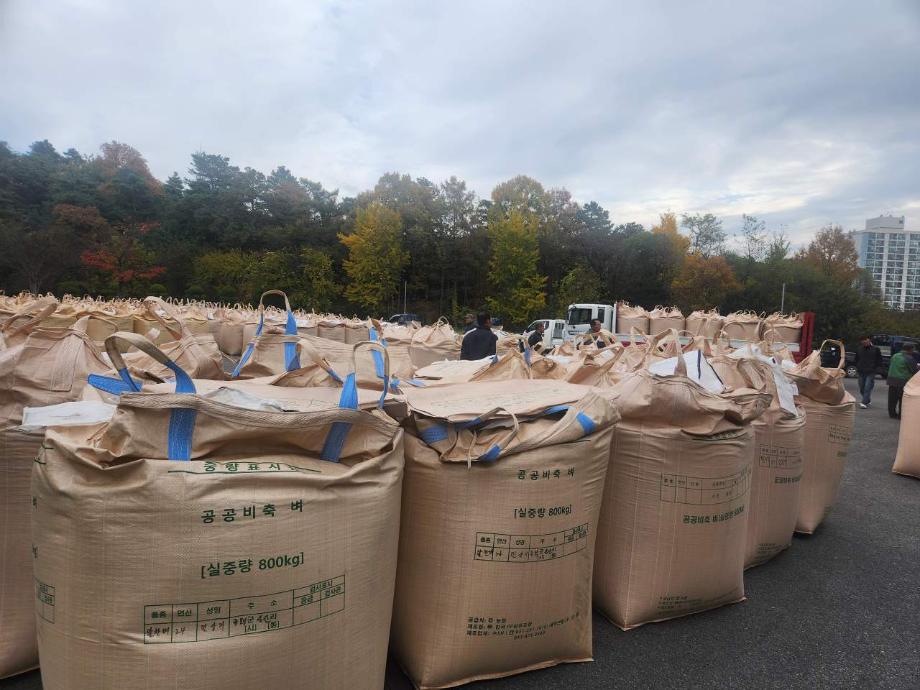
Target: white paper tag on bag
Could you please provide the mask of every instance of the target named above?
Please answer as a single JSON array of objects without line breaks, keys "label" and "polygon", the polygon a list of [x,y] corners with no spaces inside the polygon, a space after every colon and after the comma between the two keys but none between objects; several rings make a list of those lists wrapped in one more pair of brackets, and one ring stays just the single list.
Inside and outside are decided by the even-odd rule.
[{"label": "white paper tag on bag", "polygon": [[97,401],[77,401],[39,407],[24,407],[23,412],[23,420],[19,430],[30,432],[53,426],[80,426],[91,425],[109,421],[114,413],[116,406]]},{"label": "white paper tag on bag", "polygon": [[[682,354],[686,365],[688,378],[698,383],[706,390],[718,394],[724,392],[725,388],[719,376],[699,350]],[[652,363],[648,368],[651,373],[661,376],[671,376],[675,375],[677,364],[677,358],[674,357]]]}]

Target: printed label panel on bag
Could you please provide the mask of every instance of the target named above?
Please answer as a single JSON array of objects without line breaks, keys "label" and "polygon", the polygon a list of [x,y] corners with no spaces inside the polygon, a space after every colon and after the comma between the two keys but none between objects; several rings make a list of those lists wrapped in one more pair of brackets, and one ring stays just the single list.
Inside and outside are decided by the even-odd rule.
[{"label": "printed label panel on bag", "polygon": [[759,446],[759,465],[762,467],[768,467],[781,469],[786,468],[797,468],[801,466],[802,462],[802,457],[801,448],[797,447],[787,447],[775,446],[763,444]]},{"label": "printed label panel on bag", "polygon": [[56,596],[54,587],[35,579],[36,607],[36,611],[40,618],[50,623],[55,623],[55,604]]},{"label": "printed label panel on bag", "polygon": [[851,430],[849,426],[829,424],[828,429],[828,441],[832,443],[841,444],[849,444],[851,439]]},{"label": "printed label panel on bag", "polygon": [[285,629],[318,620],[342,611],[345,607],[345,576],[341,576],[319,581],[301,588],[269,594],[201,602],[149,605],[144,607],[144,644],[155,644],[200,642]]},{"label": "printed label panel on bag", "polygon": [[476,542],[473,560],[518,563],[545,561],[557,559],[577,553],[587,547],[588,522],[573,528],[553,533],[536,535],[514,535],[476,532]]},{"label": "printed label panel on bag", "polygon": [[746,466],[741,472],[726,476],[711,478],[672,474],[660,474],[660,501],[665,502],[692,505],[714,505],[731,501],[747,494],[750,488],[751,468]]},{"label": "printed label panel on bag", "polygon": [[466,624],[466,637],[496,637],[517,640],[523,640],[543,636],[555,629],[577,620],[581,617],[580,611],[576,611],[569,615],[552,621],[537,623],[531,620],[514,621],[502,616],[468,616]]}]

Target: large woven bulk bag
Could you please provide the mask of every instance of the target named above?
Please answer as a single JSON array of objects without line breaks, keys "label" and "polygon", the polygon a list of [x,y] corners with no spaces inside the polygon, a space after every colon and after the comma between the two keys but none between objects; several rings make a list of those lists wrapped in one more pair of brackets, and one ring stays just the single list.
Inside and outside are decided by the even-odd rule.
[{"label": "large woven bulk bag", "polygon": [[[804,460],[804,467],[801,484],[798,516],[796,532],[813,533],[828,514],[836,500],[842,478],[849,447],[855,415],[855,399],[843,388],[845,349],[841,341],[827,340],[800,363],[790,368],[786,372],[798,388],[797,402],[806,412]],[[839,346],[840,358],[837,368],[821,368],[820,352],[828,341]]]},{"label": "large woven bulk bag", "polygon": [[751,311],[741,311],[731,313],[725,317],[722,328],[725,334],[729,339],[756,342],[760,340],[762,320],[757,314]]},{"label": "large woven bulk bag", "polygon": [[133,313],[133,332],[143,336],[158,345],[176,340],[176,335],[183,327],[177,319],[178,312],[172,307],[169,312],[162,305],[166,303],[161,300],[158,304],[149,307],[146,301]]},{"label": "large woven bulk bag", "polygon": [[25,406],[51,405],[80,399],[88,374],[104,372],[110,367],[100,356],[86,332],[90,317],[84,317],[71,328],[37,329],[29,333],[24,342],[0,353],[0,508],[0,642],[0,678],[28,670],[38,665],[38,652],[35,639],[34,582],[32,571],[32,546],[29,527],[32,506],[29,483],[33,463],[41,446],[42,434],[18,430]]},{"label": "large woven bulk bag", "polygon": [[896,473],[920,478],[920,378],[914,376],[909,380],[904,389],[901,407],[901,422],[899,432],[899,438],[896,456],[892,471]]},{"label": "large woven bulk bag", "polygon": [[801,333],[803,326],[803,320],[799,314],[793,313],[788,315],[782,314],[777,312],[766,317],[763,323],[763,338],[769,340],[775,340],[782,343],[799,343],[801,339]]},{"label": "large woven bulk bag", "polygon": [[415,371],[414,378],[428,385],[439,385],[468,382],[478,373],[490,367],[496,360],[492,357],[487,357],[479,360],[448,360],[440,361],[430,364]]},{"label": "large woven bulk bag", "polygon": [[[299,342],[317,353],[319,357],[327,360],[333,370],[344,376],[355,371],[353,361],[353,346],[325,338],[306,336],[299,336]],[[393,376],[399,379],[411,379],[413,375],[413,370],[408,354],[408,346],[393,345],[382,339],[380,343],[386,348]],[[382,377],[379,359],[375,358],[374,362],[364,361],[358,363],[357,377],[361,385],[376,385]],[[371,334],[372,340],[377,337],[375,329]]]},{"label": "large woven bulk bag", "polygon": [[795,387],[786,376],[780,365],[749,346],[728,356],[715,356],[710,361],[725,383],[731,386],[753,388],[770,394],[772,399],[769,407],[764,414],[752,422],[755,438],[755,452],[751,483],[751,499],[749,509],[745,566],[750,567],[764,563],[790,546],[797,521],[802,476],[806,418],[804,410],[795,404]]},{"label": "large woven bulk bag", "polygon": [[[184,321],[175,306],[171,305],[156,297],[147,297],[143,303],[149,317],[160,325],[162,334],[168,334],[168,339],[164,342],[159,337],[155,340],[147,338],[159,346],[166,355],[194,378],[222,380],[226,378],[218,345],[211,335],[194,336],[185,325]],[[151,360],[142,353],[129,353],[124,358],[130,371],[144,379],[163,380],[173,377],[174,373],[167,368]]]},{"label": "large woven bulk bag", "polygon": [[496,355],[478,360],[448,360],[436,362],[417,371],[412,378],[416,385],[432,386],[472,382],[473,381],[492,381],[530,379],[532,375],[530,359],[535,356],[531,353],[522,353],[516,350],[511,350],[500,356]]},{"label": "large woven bulk bag", "polygon": [[[792,367],[787,370],[788,375],[796,384],[801,395],[814,401],[830,404],[837,404],[844,400],[846,393],[843,383],[846,375],[844,370],[846,353],[844,344],[837,340],[825,340],[818,349],[813,351],[797,365]],[[840,354],[837,367],[821,367],[821,353],[826,343],[837,344]]]},{"label": "large woven bulk bag", "polygon": [[235,357],[240,356],[247,341],[244,340],[244,331],[249,317],[238,309],[223,309],[218,312],[219,327],[214,337],[221,352],[226,355]]},{"label": "large woven bulk bag", "polygon": [[770,397],[751,391],[746,400],[736,400],[709,392],[686,377],[685,359],[678,357],[675,376],[657,376],[645,371],[634,372],[609,391],[622,415],[615,429],[597,540],[594,579],[594,602],[601,612],[623,629],[702,611],[745,599],[743,577],[754,435],[748,422],[762,412]]},{"label": "large woven bulk bag", "polygon": [[847,392],[839,404],[830,404],[814,401],[804,395],[797,398],[798,404],[805,410],[806,416],[803,458],[804,468],[802,476],[796,532],[813,533],[830,512],[835,503],[841,482],[848,453],[855,416],[855,399]]},{"label": "large woven bulk bag", "polygon": [[79,318],[87,314],[87,311],[79,301],[75,301],[71,299],[67,299],[62,301],[57,309],[44,320],[43,327],[50,328],[68,328],[74,325]]},{"label": "large woven bulk bag", "polygon": [[306,314],[298,310],[295,314],[298,335],[308,335],[317,337],[318,331],[317,321],[318,317],[314,314]]},{"label": "large woven bulk bag", "polygon": [[695,336],[703,336],[710,339],[716,339],[723,328],[723,318],[716,309],[707,311],[703,310],[693,311],[686,319],[685,329]]},{"label": "large woven bulk bag", "polygon": [[[123,394],[110,421],[96,426],[49,429],[32,481],[36,614],[44,690],[79,688],[119,690],[141,686],[150,690],[276,687],[314,689],[383,687],[396,566],[403,467],[402,430],[380,414],[311,404],[309,389],[285,389],[303,395],[304,410],[282,412],[270,400],[242,407],[193,393],[194,383],[177,368],[177,394]],[[128,342],[149,349],[139,337],[128,334]],[[347,387],[341,403],[349,407]]]},{"label": "large woven bulk bag", "polygon": [[386,322],[381,322],[371,318],[370,322],[369,335],[372,341],[380,341],[387,349],[389,356],[392,370],[397,377],[405,379],[412,376],[415,368],[412,364],[411,357],[409,352],[413,336],[418,329],[417,325],[402,326]]},{"label": "large woven bulk bag", "polygon": [[346,325],[343,318],[332,316],[326,316],[318,320],[317,327],[317,336],[342,343],[346,342],[345,337]]},{"label": "large woven bulk bag", "polygon": [[[179,310],[182,316],[184,323],[190,332],[195,336],[212,335],[212,331],[207,311],[201,304],[190,304]],[[121,328],[117,330],[125,330]]]},{"label": "large woven bulk bag", "polygon": [[633,328],[644,334],[648,334],[650,325],[648,312],[640,306],[631,306],[625,302],[620,302],[617,306],[616,322],[615,331],[618,333],[631,333]]},{"label": "large woven bulk bag", "polygon": [[[258,307],[259,317],[253,338],[248,344],[232,373],[232,378],[242,377],[248,378],[278,374],[300,368],[297,351],[298,333],[296,321],[286,294],[279,290],[268,290],[261,295]],[[283,297],[286,311],[283,327],[273,326],[266,327],[266,318],[264,300],[267,295],[278,295]]]},{"label": "large woven bulk bag", "polygon": [[649,326],[648,335],[656,335],[671,330],[683,331],[685,327],[685,319],[681,311],[676,307],[668,307],[656,306],[649,314]]},{"label": "large woven bulk bag", "polygon": [[13,314],[7,317],[0,326],[0,350],[13,347],[25,341],[33,330],[46,323],[48,319],[59,307],[59,303],[53,298],[43,298],[18,306]]},{"label": "large woven bulk bag", "polygon": [[366,321],[355,318],[345,320],[344,341],[347,344],[355,344],[369,340],[369,327]]},{"label": "large woven bulk bag", "polygon": [[413,366],[417,369],[442,360],[459,360],[462,339],[458,337],[446,319],[442,316],[436,323],[430,326],[423,326],[413,334],[409,349],[410,358]]},{"label": "large woven bulk bag", "polygon": [[493,678],[567,662],[586,661],[592,659],[591,580],[593,545],[615,408],[587,387],[551,381],[477,383],[406,391],[411,413],[406,440],[406,473],[392,640],[393,653],[418,688],[447,687],[478,679]]}]

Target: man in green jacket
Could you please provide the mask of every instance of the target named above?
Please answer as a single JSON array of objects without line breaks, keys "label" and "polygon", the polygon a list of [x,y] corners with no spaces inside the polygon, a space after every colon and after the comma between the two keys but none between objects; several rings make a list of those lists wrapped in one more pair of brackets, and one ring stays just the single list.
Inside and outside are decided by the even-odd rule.
[{"label": "man in green jacket", "polygon": [[890,417],[900,419],[901,415],[901,405],[904,387],[908,381],[918,370],[918,365],[914,357],[914,345],[910,343],[905,343],[900,351],[891,357],[887,379],[888,389],[888,411]]}]

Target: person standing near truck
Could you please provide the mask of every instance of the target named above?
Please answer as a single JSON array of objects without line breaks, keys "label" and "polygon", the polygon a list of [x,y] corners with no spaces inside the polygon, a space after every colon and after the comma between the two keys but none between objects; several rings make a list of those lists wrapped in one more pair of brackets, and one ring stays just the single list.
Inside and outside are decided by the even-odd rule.
[{"label": "person standing near truck", "polygon": [[864,409],[868,408],[871,402],[871,395],[878,371],[882,366],[882,357],[880,349],[873,345],[869,335],[861,337],[855,353],[855,366],[857,370],[859,391],[861,395],[860,408]]},{"label": "person standing near truck", "polygon": [[918,364],[914,357],[914,343],[905,343],[900,351],[891,357],[887,378],[888,388],[888,411],[891,418],[901,419],[901,405],[904,387],[908,381],[918,370]]},{"label": "person standing near truck", "polygon": [[546,324],[542,321],[538,321],[534,330],[530,335],[528,339],[528,346],[532,349],[542,349],[542,343]]},{"label": "person standing near truck", "polygon": [[477,317],[477,326],[465,334],[462,341],[460,360],[476,360],[496,355],[497,336],[491,329],[491,316],[487,313],[480,313]]},{"label": "person standing near truck", "polygon": [[590,329],[587,333],[598,349],[606,347],[607,343],[602,334],[602,322],[596,318],[591,320],[590,325]]}]

